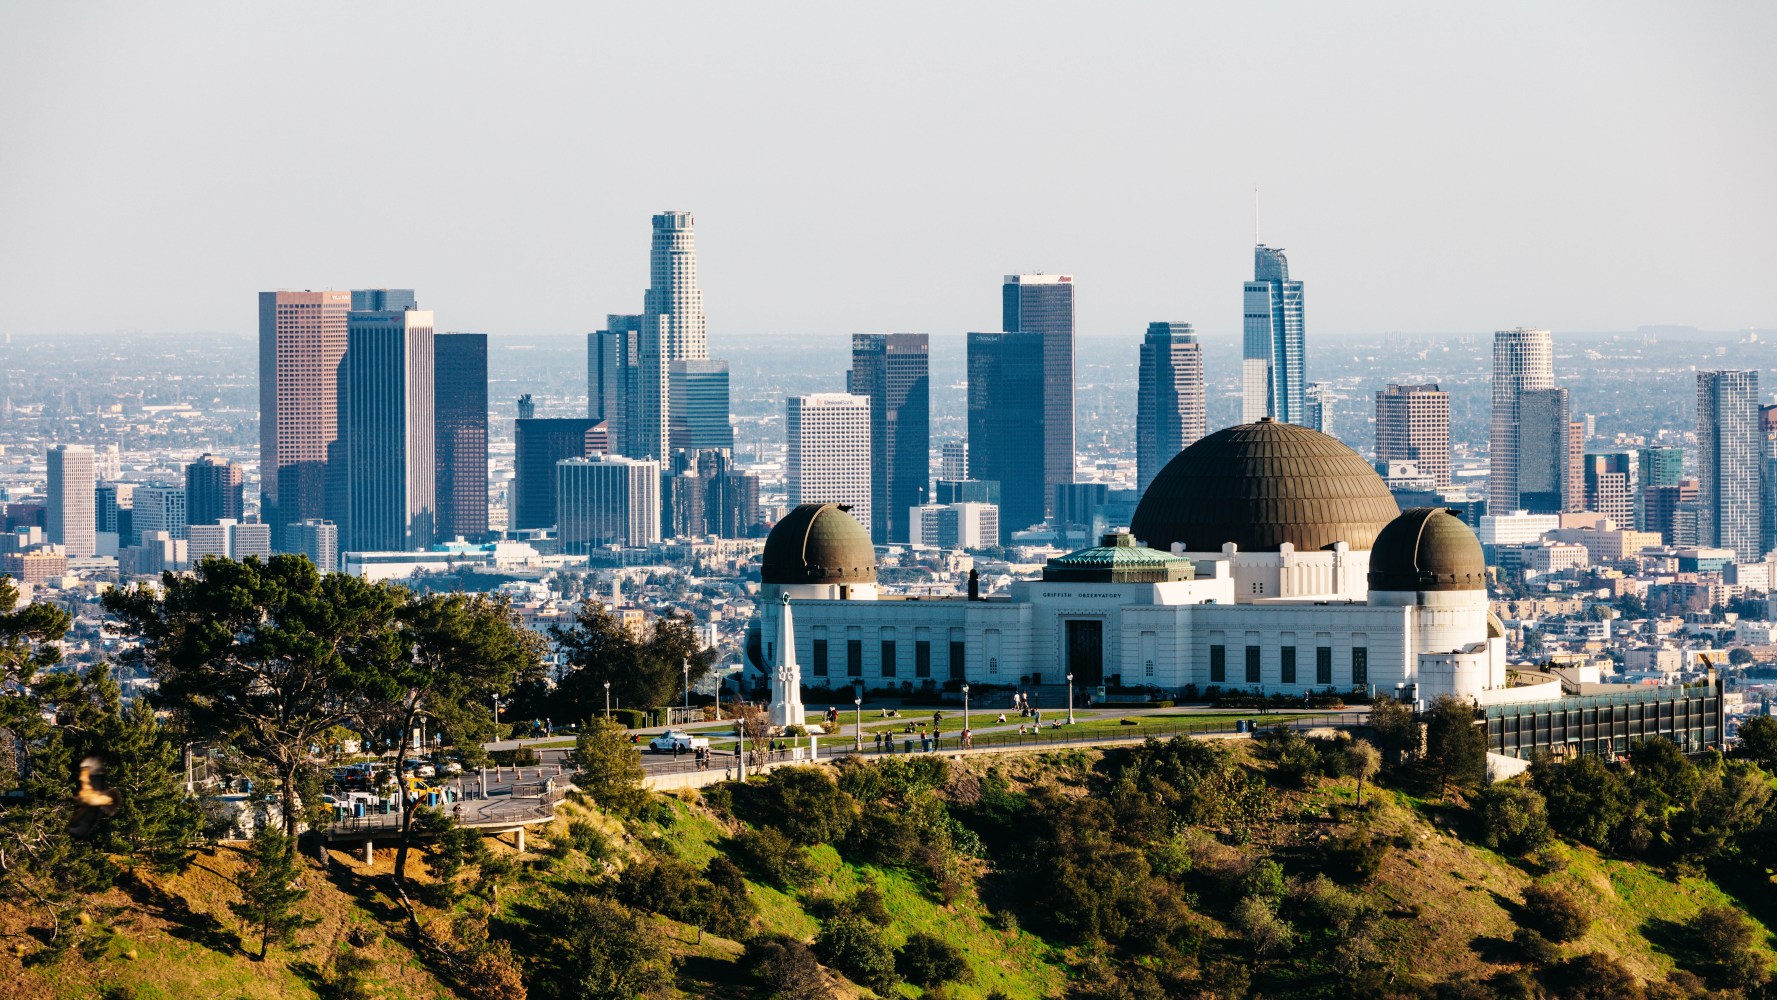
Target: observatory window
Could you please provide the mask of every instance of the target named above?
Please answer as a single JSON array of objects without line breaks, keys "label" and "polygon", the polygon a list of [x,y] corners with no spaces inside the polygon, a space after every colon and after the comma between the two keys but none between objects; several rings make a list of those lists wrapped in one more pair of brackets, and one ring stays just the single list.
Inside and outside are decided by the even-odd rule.
[{"label": "observatory window", "polygon": [[1261,680],[1261,647],[1257,645],[1247,645],[1245,649],[1245,679],[1247,684],[1259,684]]},{"label": "observatory window", "polygon": [[949,645],[949,667],[950,679],[961,680],[965,678],[966,649],[965,642],[960,640],[952,640]]},{"label": "observatory window", "polygon": [[896,677],[897,665],[897,653],[895,640],[882,640],[881,645],[881,677]]},{"label": "observatory window", "polygon": [[1145,676],[1151,677],[1155,675],[1155,668],[1154,661],[1150,659],[1145,661]]},{"label": "observatory window", "polygon": [[862,677],[862,642],[858,639],[847,639],[847,677]]},{"label": "observatory window", "polygon": [[916,640],[915,649],[915,676],[921,678],[931,678],[931,644],[929,640]]},{"label": "observatory window", "polygon": [[1368,651],[1366,647],[1353,647],[1352,652],[1352,685],[1354,689],[1368,686]]},{"label": "observatory window", "polygon": [[1332,673],[1332,649],[1328,646],[1321,646],[1316,648],[1316,685],[1331,686],[1333,682]]},{"label": "observatory window", "polygon": [[1225,645],[1216,644],[1211,646],[1209,650],[1210,662],[1210,682],[1214,684],[1226,683],[1226,649]]},{"label": "observatory window", "polygon": [[1297,649],[1293,646],[1285,646],[1280,649],[1280,683],[1288,685],[1293,685],[1297,683]]},{"label": "observatory window", "polygon": [[828,672],[828,641],[824,639],[813,639],[812,644],[812,672],[814,676],[826,676]]}]

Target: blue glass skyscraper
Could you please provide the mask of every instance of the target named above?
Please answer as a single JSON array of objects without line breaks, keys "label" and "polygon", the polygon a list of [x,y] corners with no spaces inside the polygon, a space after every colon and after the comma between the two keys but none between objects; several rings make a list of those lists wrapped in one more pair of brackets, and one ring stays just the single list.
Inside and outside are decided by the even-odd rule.
[{"label": "blue glass skyscraper", "polygon": [[1282,250],[1259,245],[1255,249],[1255,279],[1244,285],[1243,422],[1249,423],[1268,416],[1283,422],[1306,424],[1308,419],[1306,388],[1304,333],[1303,282],[1289,280],[1287,258]]}]

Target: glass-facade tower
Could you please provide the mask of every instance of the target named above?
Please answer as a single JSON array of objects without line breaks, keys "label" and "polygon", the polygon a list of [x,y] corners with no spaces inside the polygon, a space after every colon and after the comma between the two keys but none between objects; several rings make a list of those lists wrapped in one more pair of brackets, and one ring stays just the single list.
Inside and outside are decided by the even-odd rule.
[{"label": "glass-facade tower", "polygon": [[969,474],[972,479],[998,483],[1001,509],[999,519],[1001,544],[1009,543],[1012,533],[1043,521],[1046,499],[1053,503],[1053,491],[1047,487],[1044,465],[1032,459],[1044,451],[1046,406],[1043,391],[1045,371],[1045,343],[1041,333],[1020,332],[1014,333],[969,333],[967,341],[967,421]]},{"label": "glass-facade tower", "polygon": [[1243,422],[1250,423],[1267,416],[1280,421],[1304,425],[1308,419],[1306,391],[1303,282],[1289,280],[1287,259],[1282,249],[1260,245],[1255,248],[1255,278],[1244,285],[1243,362],[1242,372]]},{"label": "glass-facade tower", "polygon": [[852,335],[852,367],[848,373],[848,392],[869,397],[871,404],[872,492],[870,531],[877,543],[910,541],[909,510],[926,502],[930,462],[929,339],[928,334],[900,333]]},{"label": "glass-facade tower", "polygon": [[1040,392],[1043,414],[1041,447],[1043,486],[1041,502],[1045,514],[1052,510],[1054,485],[1073,483],[1075,460],[1075,295],[1072,275],[1016,274],[1005,276],[1002,288],[1002,331],[1031,333],[1041,337],[1042,377]]}]

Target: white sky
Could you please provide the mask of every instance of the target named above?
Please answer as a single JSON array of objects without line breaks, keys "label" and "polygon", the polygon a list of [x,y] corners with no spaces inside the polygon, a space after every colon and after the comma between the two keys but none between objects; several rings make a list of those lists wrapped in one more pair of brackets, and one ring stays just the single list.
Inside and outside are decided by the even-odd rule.
[{"label": "white sky", "polygon": [[1289,250],[1293,276],[1305,279],[1309,333],[1484,330],[1528,324],[1578,332],[1669,322],[1723,330],[1777,324],[1777,3],[1227,3],[1211,7],[1074,3],[335,3],[95,4],[15,1],[0,5],[0,333],[254,330],[256,291],[280,287],[413,286],[444,328],[536,335],[598,329],[605,313],[640,311],[651,212],[693,210],[713,345],[726,333],[997,329],[1001,274],[1036,269],[1077,275],[1082,333],[1139,336],[1149,319],[1183,320],[1219,336],[1238,330],[1241,280],[1250,275],[1254,185],[1261,189],[1261,239]]}]

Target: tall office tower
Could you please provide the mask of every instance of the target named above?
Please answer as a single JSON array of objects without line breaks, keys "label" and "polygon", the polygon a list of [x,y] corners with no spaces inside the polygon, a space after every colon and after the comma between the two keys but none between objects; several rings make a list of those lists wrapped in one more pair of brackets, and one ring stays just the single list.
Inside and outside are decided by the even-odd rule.
[{"label": "tall office tower", "polygon": [[930,472],[929,337],[925,334],[853,334],[851,367],[847,374],[847,391],[870,399],[872,469],[871,535],[877,543],[904,542],[910,540],[906,511],[925,502]]},{"label": "tall office tower", "polygon": [[188,534],[186,495],[183,487],[159,484],[137,487],[134,493],[132,528],[136,539],[125,540],[133,543],[155,532],[165,532],[171,540],[185,540]]},{"label": "tall office tower", "polygon": [[1490,511],[1505,515],[1524,506],[1520,499],[1521,436],[1521,397],[1525,392],[1549,389],[1554,386],[1552,370],[1552,340],[1548,330],[1517,329],[1496,332],[1494,340],[1488,507]]},{"label": "tall office tower", "polygon": [[1614,521],[1619,528],[1626,528],[1634,523],[1637,489],[1637,454],[1633,451],[1624,452],[1584,454],[1582,464],[1587,509],[1604,515]]},{"label": "tall office tower", "polygon": [[1002,544],[1008,543],[1013,532],[1024,529],[1044,520],[1048,493],[1043,466],[1032,459],[1044,449],[1044,340],[1039,333],[969,333],[967,341],[967,429],[970,479],[998,483],[999,523]]},{"label": "tall office tower", "polygon": [[693,215],[685,212],[668,212],[652,216],[650,286],[645,296],[638,347],[638,400],[626,408],[635,421],[623,420],[623,452],[636,457],[669,457],[674,446],[671,435],[670,362],[678,360],[702,360],[708,357],[704,306],[697,279]]},{"label": "tall office tower", "polygon": [[413,289],[356,289],[351,292],[351,310],[356,311],[400,311],[417,308],[417,298]]},{"label": "tall office tower", "polygon": [[548,529],[556,524],[556,464],[565,459],[588,457],[596,452],[594,436],[600,425],[587,418],[547,418],[525,417],[515,422],[514,476],[509,503],[509,530]]},{"label": "tall office tower", "polygon": [[49,543],[63,545],[69,558],[92,557],[97,551],[96,501],[93,450],[85,445],[55,445],[48,450],[48,468],[46,532]]},{"label": "tall office tower", "polygon": [[714,535],[725,538],[741,538],[755,535],[760,526],[758,477],[735,469],[726,450],[676,451],[671,469],[663,473],[661,499],[662,530],[664,537],[677,537]]},{"label": "tall office tower", "polygon": [[1435,487],[1443,488],[1451,486],[1451,463],[1449,437],[1449,396],[1436,383],[1414,385],[1392,384],[1375,394],[1376,457],[1378,461],[1413,461],[1421,474],[1430,477]]},{"label": "tall office tower", "polygon": [[660,541],[660,463],[603,454],[590,458],[569,458],[556,463],[556,522],[561,553],[576,556],[604,546],[642,547]]},{"label": "tall office tower", "polygon": [[243,471],[238,464],[206,454],[187,466],[185,471],[186,515],[188,525],[216,524],[225,519],[240,521],[243,516]]},{"label": "tall office tower", "polygon": [[341,432],[346,463],[346,497],[342,543],[348,551],[420,551],[434,544],[436,522],[436,478],[434,318],[432,312],[411,308],[399,310],[353,311],[349,313],[347,353],[342,367]]},{"label": "tall office tower", "polygon": [[730,383],[728,362],[719,360],[689,359],[669,362],[671,443],[675,451],[694,451],[712,449],[733,451],[733,431],[730,419]]},{"label": "tall office tower", "polygon": [[1762,448],[1758,409],[1758,372],[1748,370],[1700,371],[1697,375],[1697,426],[1699,487],[1699,540],[1702,545],[1732,549],[1741,561],[1753,561],[1762,557],[1760,508]]},{"label": "tall office tower", "polygon": [[95,487],[95,527],[97,531],[119,534],[124,545],[135,537],[129,529],[130,516],[133,512],[133,493],[136,485],[128,483],[100,482]]},{"label": "tall office tower", "polygon": [[1563,498],[1563,511],[1583,511],[1587,509],[1586,502],[1585,478],[1583,465],[1585,452],[1585,425],[1583,421],[1570,421],[1565,466],[1565,478]]},{"label": "tall office tower", "polygon": [[1761,440],[1760,464],[1761,468],[1760,493],[1761,527],[1761,552],[1769,553],[1777,548],[1777,404],[1759,406],[1759,425]]},{"label": "tall office tower", "polygon": [[1682,476],[1683,466],[1683,449],[1678,447],[1653,447],[1640,450],[1638,466],[1638,490],[1636,500],[1636,529],[1643,531],[1661,530],[1650,526],[1651,522],[1648,517],[1648,499],[1650,490],[1664,486],[1676,486]]},{"label": "tall office tower", "polygon": [[334,522],[321,519],[309,519],[290,526],[288,551],[306,556],[322,572],[337,572],[340,568],[338,527]]},{"label": "tall office tower", "polygon": [[620,436],[626,413],[627,401],[635,398],[639,356],[639,339],[643,316],[637,315],[608,314],[605,329],[588,335],[588,416],[595,420],[608,421]]},{"label": "tall office tower", "polygon": [[787,502],[791,507],[808,503],[836,503],[849,506],[852,517],[862,524],[872,524],[871,402],[867,396],[842,393],[818,393],[787,398]]},{"label": "tall office tower", "polygon": [[1043,417],[1041,445],[1043,482],[1042,501],[1044,514],[1050,512],[1055,485],[1073,483],[1075,474],[1075,295],[1072,275],[1015,274],[1005,276],[1002,292],[1003,306],[1003,333],[1025,332],[1042,336],[1042,398]]},{"label": "tall office tower", "polygon": [[329,501],[338,502],[338,471],[329,474],[329,460],[338,438],[337,392],[340,366],[346,350],[351,293],[346,291],[261,292],[259,357],[261,517],[272,526],[274,546],[280,551],[292,551],[284,542],[284,529],[288,524],[332,515]]},{"label": "tall office tower", "polygon": [[1642,525],[1638,530],[1660,533],[1663,545],[1678,545],[1678,535],[1675,527],[1680,509],[1695,507],[1698,491],[1698,482],[1694,477],[1682,479],[1675,483],[1643,487]]},{"label": "tall office tower", "polygon": [[939,478],[946,480],[963,480],[968,478],[968,448],[966,442],[947,442],[941,448],[940,473]]},{"label": "tall office tower", "polygon": [[1517,508],[1536,513],[1558,513],[1565,510],[1576,510],[1583,505],[1583,488],[1577,496],[1570,493],[1570,444],[1569,395],[1564,387],[1523,390],[1518,397],[1519,426],[1517,430]]},{"label": "tall office tower", "polygon": [[1326,414],[1331,398],[1331,384],[1323,381],[1309,382],[1304,392],[1304,414],[1301,425],[1323,433],[1333,434],[1328,428]]},{"label": "tall office tower", "polygon": [[488,387],[486,334],[442,333],[433,336],[434,372],[436,538],[479,540],[488,534]]},{"label": "tall office tower", "polygon": [[1259,245],[1255,247],[1255,278],[1244,285],[1243,410],[1242,422],[1251,423],[1267,416],[1279,421],[1300,424],[1306,419],[1305,324],[1303,282],[1289,280],[1287,259],[1282,249]]},{"label": "tall office tower", "polygon": [[1140,350],[1137,428],[1138,489],[1145,491],[1159,470],[1179,452],[1206,434],[1206,402],[1201,347],[1189,323],[1151,322]]}]

